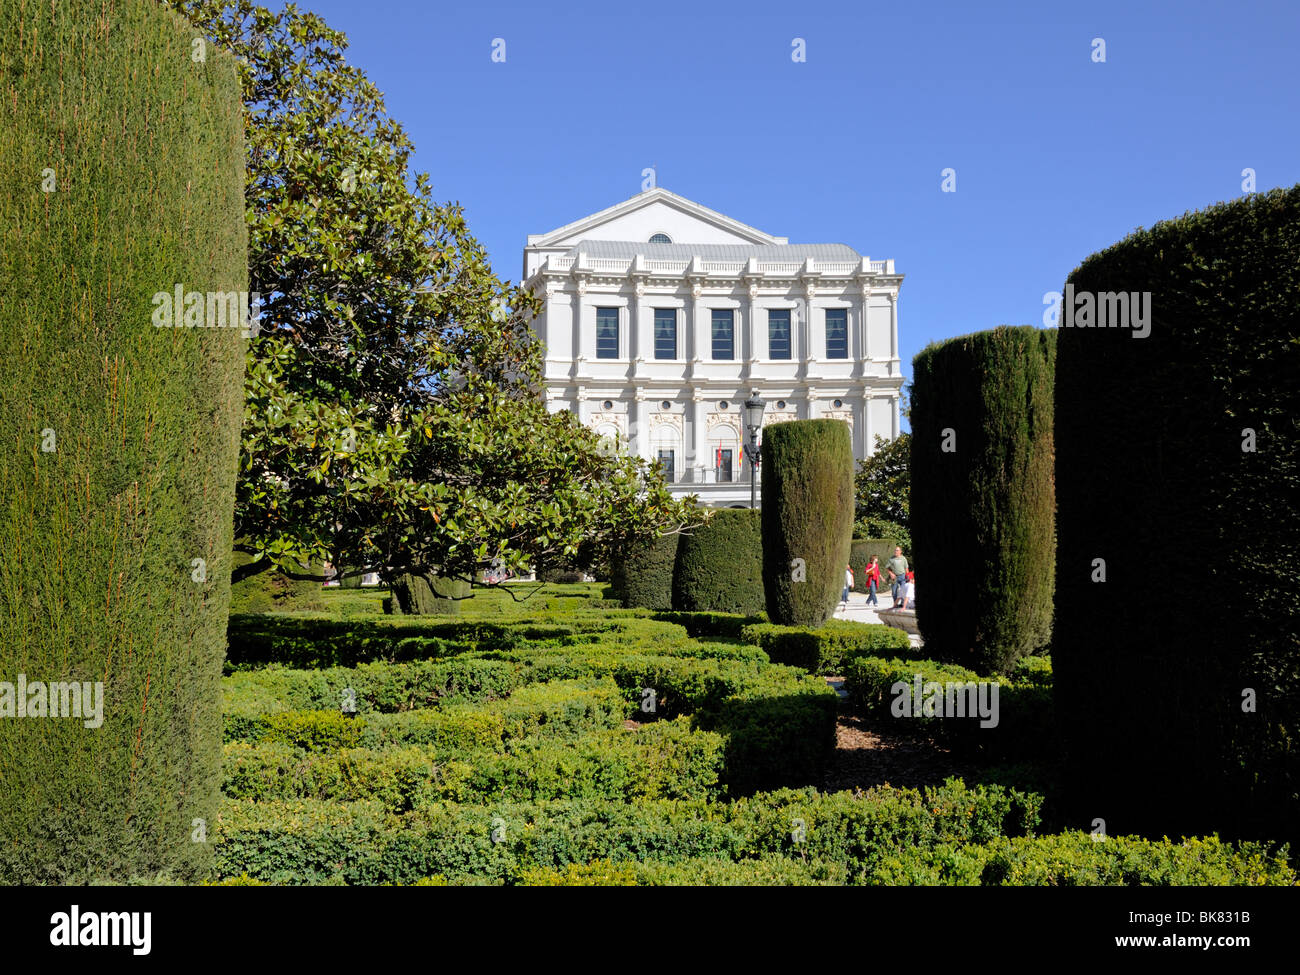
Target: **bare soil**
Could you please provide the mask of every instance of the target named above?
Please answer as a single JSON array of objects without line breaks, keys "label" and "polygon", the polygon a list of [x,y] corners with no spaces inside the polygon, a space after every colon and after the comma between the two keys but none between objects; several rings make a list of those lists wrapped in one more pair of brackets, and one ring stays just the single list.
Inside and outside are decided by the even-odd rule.
[{"label": "bare soil", "polygon": [[851,713],[847,699],[841,698],[836,733],[836,749],[823,784],[824,791],[865,790],[881,785],[914,788],[941,784],[948,776],[961,776],[969,781],[976,769],[930,737],[919,735],[904,735],[876,720],[866,719]]}]

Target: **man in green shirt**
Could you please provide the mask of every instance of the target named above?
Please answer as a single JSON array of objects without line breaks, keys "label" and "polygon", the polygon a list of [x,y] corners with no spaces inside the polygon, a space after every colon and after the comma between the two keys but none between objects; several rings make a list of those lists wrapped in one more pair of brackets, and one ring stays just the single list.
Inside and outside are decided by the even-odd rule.
[{"label": "man in green shirt", "polygon": [[904,591],[908,566],[907,559],[903,556],[901,547],[896,547],[894,556],[889,560],[888,568],[891,578],[891,589],[893,600],[893,608],[899,608],[901,595]]}]

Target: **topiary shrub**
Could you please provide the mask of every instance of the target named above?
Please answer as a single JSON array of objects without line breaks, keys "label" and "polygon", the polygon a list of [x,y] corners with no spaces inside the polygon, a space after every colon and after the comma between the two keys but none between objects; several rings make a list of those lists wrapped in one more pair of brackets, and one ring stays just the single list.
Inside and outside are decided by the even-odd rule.
[{"label": "topiary shrub", "polygon": [[767,623],[745,625],[740,633],[740,640],[760,646],[771,662],[800,667],[817,674],[828,675],[840,673],[848,659],[860,655],[895,655],[908,656],[913,652],[906,632],[881,624],[868,624],[845,620],[832,620],[817,628],[790,627]]},{"label": "topiary shrub", "polygon": [[849,426],[841,420],[819,419],[774,424],[765,428],[762,452],[762,505],[763,573],[767,614],[772,623],[817,627],[831,618],[843,587],[850,546],[854,507],[853,458]]},{"label": "topiary shrub", "polygon": [[[13,96],[0,99],[0,299],[0,530],[6,558],[0,577],[0,641],[5,656],[4,681],[87,684],[93,716],[0,721],[0,884],[77,884],[157,878],[193,881],[205,876],[212,844],[193,840],[197,823],[216,824],[221,761],[220,679],[229,599],[234,493],[243,403],[244,346],[240,311],[211,296],[247,293],[243,117],[236,63],[210,44],[200,65],[190,58],[195,29],[151,0],[71,0],[56,4],[0,3],[0,72]],[[161,315],[179,289],[187,299],[169,321]],[[14,706],[13,686],[0,690],[0,714]],[[72,700],[52,697],[61,712]],[[218,302],[230,317],[216,321]]]},{"label": "topiary shrub", "polygon": [[612,561],[612,586],[626,608],[642,607],[654,610],[673,610],[673,577],[677,551],[681,535],[674,533],[658,537],[651,542],[634,542],[625,544],[616,554]]},{"label": "topiary shrub", "polygon": [[673,609],[689,612],[716,612],[755,615],[765,610],[765,598],[762,577],[762,557],[761,512],[750,509],[722,509],[713,512],[708,522],[681,538],[677,551],[673,579]]},{"label": "topiary shrub", "polygon": [[[311,611],[324,609],[321,583],[308,580],[296,580],[276,570],[269,570],[232,583],[230,609],[231,614],[262,613],[280,611]],[[233,552],[232,567],[237,568],[251,561],[251,556],[241,552]],[[320,566],[314,566],[313,571],[320,571]]]},{"label": "topiary shrub", "polygon": [[472,584],[467,581],[436,576],[406,573],[395,576],[391,585],[393,598],[391,604],[393,614],[405,615],[422,615],[455,614],[459,612],[461,603],[472,591]]},{"label": "topiary shrub", "polygon": [[1056,331],[1004,326],[926,347],[915,359],[912,392],[912,478],[911,527],[916,554],[926,567],[918,585],[917,622],[929,655],[985,673],[1009,673],[1019,659],[1046,646],[1051,632],[1054,556],[1053,420],[1052,391]]},{"label": "topiary shrub", "polygon": [[[1052,657],[1079,817],[1106,817],[1108,831],[1222,832],[1300,840],[1300,752],[1294,744],[1300,717],[1300,404],[1300,191],[1300,186],[1241,198],[1140,231],[1084,261],[1067,280],[1056,380],[1058,532],[1056,631]],[[1076,327],[1098,319],[1098,305],[1119,313],[1117,294],[1126,296],[1133,316],[1134,295],[1145,296],[1146,314],[1131,327]],[[1229,592],[1229,602],[1208,599]]]}]

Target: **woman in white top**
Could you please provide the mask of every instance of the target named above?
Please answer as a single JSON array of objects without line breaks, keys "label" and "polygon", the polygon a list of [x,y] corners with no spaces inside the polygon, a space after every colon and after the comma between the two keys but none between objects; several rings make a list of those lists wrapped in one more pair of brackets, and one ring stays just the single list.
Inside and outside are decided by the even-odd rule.
[{"label": "woman in white top", "polygon": [[841,602],[846,606],[849,598],[849,594],[852,590],[854,586],[854,575],[850,566],[846,566],[845,581]]}]

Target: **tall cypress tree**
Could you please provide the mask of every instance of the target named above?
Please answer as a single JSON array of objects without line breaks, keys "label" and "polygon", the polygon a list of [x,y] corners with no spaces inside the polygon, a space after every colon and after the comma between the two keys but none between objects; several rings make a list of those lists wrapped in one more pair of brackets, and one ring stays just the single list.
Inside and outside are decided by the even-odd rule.
[{"label": "tall cypress tree", "polygon": [[[68,0],[60,3],[0,4],[0,72],[22,95],[0,100],[0,154],[10,175],[0,185],[0,542],[5,554],[0,583],[0,883],[116,881],[163,873],[189,880],[204,873],[221,780],[220,684],[229,598],[234,490],[243,399],[244,340],[227,298],[247,290],[243,122],[236,65],[181,18],[149,0]],[[184,297],[168,328],[158,324],[178,289]],[[83,716],[53,718],[52,710],[77,701]]]},{"label": "tall cypress tree", "polygon": [[818,419],[774,424],[764,429],[762,452],[762,497],[763,575],[768,617],[776,624],[820,626],[832,617],[843,583],[850,550],[854,507],[854,463],[849,426],[840,420]]},{"label": "tall cypress tree", "polygon": [[928,346],[914,360],[911,408],[912,442],[911,522],[914,553],[925,570],[917,585],[917,621],[929,655],[985,673],[1009,673],[1019,659],[1043,647],[1050,638],[1055,567],[1052,391],[1056,332],[1005,326]]}]

